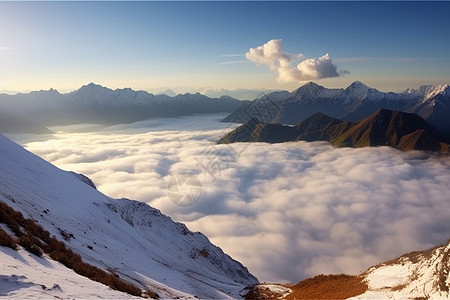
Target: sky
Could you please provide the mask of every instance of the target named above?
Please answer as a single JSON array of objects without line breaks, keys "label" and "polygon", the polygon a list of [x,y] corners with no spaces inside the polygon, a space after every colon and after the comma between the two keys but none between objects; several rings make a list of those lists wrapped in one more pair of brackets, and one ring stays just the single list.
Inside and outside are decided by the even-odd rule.
[{"label": "sky", "polygon": [[450,49],[448,13],[450,9],[450,2],[0,2],[0,91],[25,91],[55,88],[62,92],[72,91],[91,81],[112,88],[130,88],[151,91],[170,88],[177,92],[206,89],[279,89],[292,90],[311,80],[328,87],[345,87],[357,79],[383,91],[401,91],[407,88],[416,88],[422,84],[450,83]]}]

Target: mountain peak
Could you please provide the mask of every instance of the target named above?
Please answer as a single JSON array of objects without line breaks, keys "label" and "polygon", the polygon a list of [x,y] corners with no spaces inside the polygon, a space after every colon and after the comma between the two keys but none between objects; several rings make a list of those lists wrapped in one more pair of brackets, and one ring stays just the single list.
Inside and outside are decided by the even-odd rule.
[{"label": "mountain peak", "polygon": [[90,101],[93,99],[106,99],[107,97],[106,95],[111,93],[114,91],[113,90],[91,82],[91,83],[82,86],[82,87],[72,93],[78,98],[78,101],[81,101],[81,99],[85,99],[85,100],[89,99]]},{"label": "mountain peak", "polygon": [[445,94],[450,95],[450,86],[447,84],[441,84],[439,85],[427,85],[421,86],[419,90],[425,95],[425,98],[430,98],[434,97],[439,94]]},{"label": "mountain peak", "polygon": [[304,85],[298,88],[296,91],[305,90],[315,90],[324,89],[324,87],[319,85],[314,82],[311,81]]},{"label": "mountain peak", "polygon": [[309,82],[304,85],[304,88],[306,86],[317,87],[321,87],[321,86],[312,81]]},{"label": "mountain peak", "polygon": [[351,88],[349,87],[354,88],[370,88],[367,85],[362,82],[357,80],[358,81],[355,81],[348,87]]},{"label": "mountain peak", "polygon": [[59,91],[53,88],[48,89],[50,90],[46,90],[34,91],[30,92],[31,95],[41,94],[46,95],[60,95]]},{"label": "mountain peak", "polygon": [[371,88],[362,82],[360,81],[355,81],[344,90],[349,91],[350,91],[353,93],[366,93],[370,90],[373,88]]},{"label": "mountain peak", "polygon": [[84,85],[78,90],[87,89],[108,89],[98,84],[92,82],[88,83],[90,84]]},{"label": "mountain peak", "polygon": [[429,85],[422,85],[417,89],[408,89],[403,92],[408,94],[412,93],[419,94],[424,96],[427,98],[429,98],[441,93],[445,92],[450,95],[450,85],[446,84],[430,85],[432,84]]},{"label": "mountain peak", "polygon": [[369,87],[360,81],[355,81],[344,90],[344,94],[345,102],[346,103],[350,102],[356,99],[361,99],[365,97],[369,92],[370,91],[377,91]]},{"label": "mountain peak", "polygon": [[326,90],[326,88],[317,84],[313,82],[309,82],[292,92],[293,97],[297,100],[302,100],[300,101],[306,102],[311,100],[316,97],[320,97],[322,92]]}]

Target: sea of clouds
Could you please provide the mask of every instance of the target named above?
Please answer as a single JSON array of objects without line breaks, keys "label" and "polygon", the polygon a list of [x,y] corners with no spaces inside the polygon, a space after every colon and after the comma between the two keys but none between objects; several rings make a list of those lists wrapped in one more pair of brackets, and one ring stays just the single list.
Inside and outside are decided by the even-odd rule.
[{"label": "sea of clouds", "polygon": [[[426,249],[445,242],[450,238],[450,158],[418,152],[403,152],[386,147],[354,149],[350,148],[336,148],[325,142],[294,142],[279,144],[253,143],[238,143],[230,145],[217,145],[216,140],[236,126],[218,122],[224,115],[205,115],[170,119],[160,119],[106,128],[83,126],[51,128],[60,131],[47,140],[21,142],[27,149],[64,169],[82,173],[90,177],[102,192],[117,198],[125,197],[146,202],[178,221],[186,223],[191,230],[202,232],[227,253],[241,262],[262,281],[296,281],[321,273],[359,273],[372,265],[410,251]],[[168,187],[175,177],[185,174],[195,177],[201,185],[201,193],[191,206],[183,207],[176,205],[168,195]]]}]

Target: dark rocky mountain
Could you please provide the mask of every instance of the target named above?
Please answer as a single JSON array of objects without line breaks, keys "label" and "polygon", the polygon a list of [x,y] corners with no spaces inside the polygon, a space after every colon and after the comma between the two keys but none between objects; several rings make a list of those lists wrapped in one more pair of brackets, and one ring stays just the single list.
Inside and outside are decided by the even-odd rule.
[{"label": "dark rocky mountain", "polygon": [[292,92],[276,92],[267,94],[243,105],[222,121],[227,122],[243,123],[254,117],[265,123],[277,123],[294,125],[315,113],[320,112],[335,118],[350,121],[356,121],[366,117],[380,109],[386,109],[414,113],[422,117],[445,134],[450,134],[450,86],[446,85],[432,85],[422,86],[418,89],[409,89],[402,93],[382,92],[367,86],[358,80],[345,89],[328,89],[312,82],[305,85]]},{"label": "dark rocky mountain", "polygon": [[321,113],[317,113],[293,126],[287,125],[263,123],[254,118],[224,136],[218,143],[249,142],[263,142],[276,143],[301,140],[308,141],[328,141],[337,146],[352,147],[383,146],[388,146],[403,150],[416,150],[435,151],[443,153],[450,153],[449,138],[438,131],[425,120],[416,114],[382,109],[361,120],[356,122],[340,120]]},{"label": "dark rocky mountain", "polygon": [[13,115],[44,126],[48,126],[84,123],[103,124],[108,125],[134,122],[156,117],[174,117],[193,114],[210,113],[230,113],[246,102],[229,97],[212,98],[199,94],[181,94],[173,97],[165,95],[154,95],[144,91],[135,91],[129,88],[113,90],[96,84],[90,83],[71,93],[61,94],[57,90],[39,91],[14,95],[0,94],[0,113],[7,115]]}]

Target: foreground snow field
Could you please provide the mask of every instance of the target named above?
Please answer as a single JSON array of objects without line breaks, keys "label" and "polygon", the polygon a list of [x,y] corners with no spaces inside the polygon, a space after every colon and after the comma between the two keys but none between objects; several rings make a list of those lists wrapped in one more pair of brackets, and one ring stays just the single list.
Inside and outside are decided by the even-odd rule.
[{"label": "foreground snow field", "polygon": [[113,290],[106,286],[79,275],[72,270],[67,268],[61,264],[46,257],[41,258],[21,249],[17,251],[4,247],[0,247],[0,260],[1,264],[0,281],[0,297],[19,299],[29,298],[33,299],[40,298],[79,298],[137,298],[127,294]]}]

